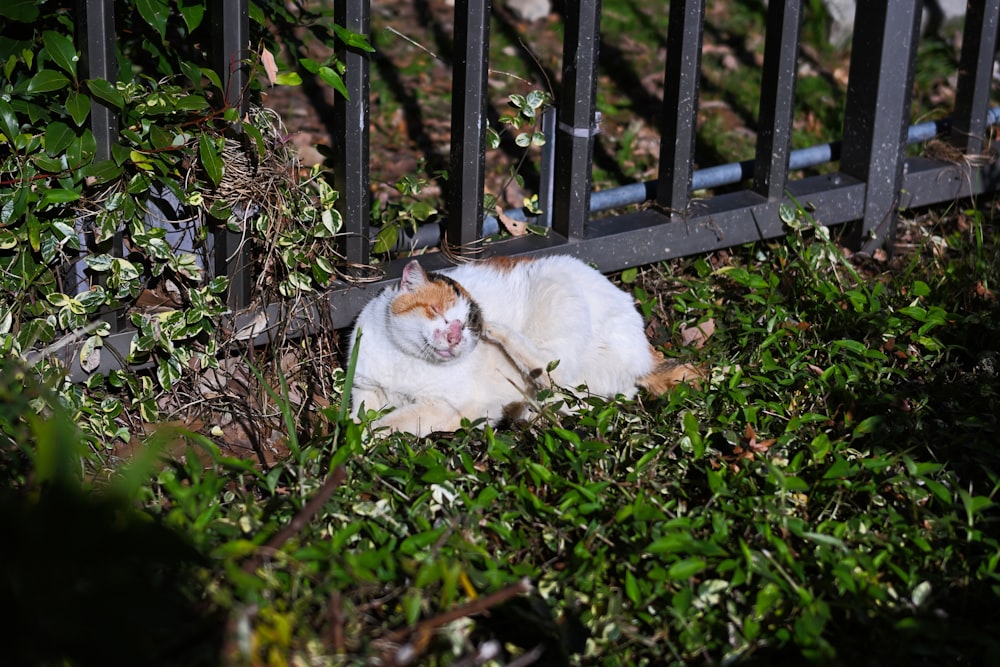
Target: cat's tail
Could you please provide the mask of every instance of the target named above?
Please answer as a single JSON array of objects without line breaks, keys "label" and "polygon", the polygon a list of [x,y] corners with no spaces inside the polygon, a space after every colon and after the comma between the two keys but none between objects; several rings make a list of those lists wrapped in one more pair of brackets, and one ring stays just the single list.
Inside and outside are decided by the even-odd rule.
[{"label": "cat's tail", "polygon": [[638,380],[639,386],[657,395],[662,395],[668,392],[681,383],[689,383],[697,387],[706,375],[704,370],[694,365],[683,363],[673,359],[667,359],[657,350],[651,347],[651,352],[657,364],[652,371]]}]

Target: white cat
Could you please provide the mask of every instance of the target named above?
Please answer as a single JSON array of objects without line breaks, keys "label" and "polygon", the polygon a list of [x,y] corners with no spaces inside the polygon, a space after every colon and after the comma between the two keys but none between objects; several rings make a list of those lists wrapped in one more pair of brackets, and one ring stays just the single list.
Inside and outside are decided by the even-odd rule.
[{"label": "white cat", "polygon": [[462,421],[484,418],[495,424],[503,418],[519,418],[538,390],[549,385],[548,365],[557,362],[550,381],[573,390],[585,384],[587,392],[604,397],[633,397],[640,385],[658,394],[697,375],[689,368],[664,360],[645,337],[643,322],[630,296],[583,262],[565,255],[534,259],[495,258],[428,275],[415,259],[405,266],[399,283],[382,291],[360,312],[351,339],[351,346],[360,344],[353,389],[352,410],[394,408],[373,425],[423,436],[433,432],[458,430]]}]

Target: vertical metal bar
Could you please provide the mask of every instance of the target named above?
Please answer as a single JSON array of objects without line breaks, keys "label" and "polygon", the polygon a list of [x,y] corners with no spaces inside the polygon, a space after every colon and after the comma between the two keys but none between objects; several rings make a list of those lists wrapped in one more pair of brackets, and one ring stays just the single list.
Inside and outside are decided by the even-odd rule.
[{"label": "vertical metal bar", "polygon": [[[210,4],[212,9],[211,18],[213,33],[212,50],[215,68],[223,82],[226,106],[238,108],[241,118],[247,110],[247,101],[244,94],[248,81],[248,69],[246,63],[249,53],[249,31],[248,0],[218,0]],[[229,278],[228,305],[230,309],[236,310],[249,306],[252,283],[249,268],[250,258],[242,243],[243,235],[224,228],[214,233],[214,251],[215,275],[225,275]]]},{"label": "vertical metal bar", "polygon": [[698,98],[705,9],[705,0],[672,0],[669,7],[666,66],[658,182],[656,201],[659,206],[677,215],[683,214],[690,202],[697,123]]},{"label": "vertical metal bar", "polygon": [[453,97],[451,113],[451,147],[448,186],[449,217],[446,232],[446,240],[460,252],[477,243],[482,238],[485,170],[486,133],[488,128],[487,111],[487,83],[490,29],[490,0],[456,0],[454,13],[455,21],[455,57],[452,93]]},{"label": "vertical metal bar", "polygon": [[783,198],[787,177],[792,131],[802,8],[802,0],[770,1],[767,11],[766,37],[764,55],[759,113],[759,128],[757,141],[753,190],[773,202]]},{"label": "vertical metal bar", "polygon": [[[338,57],[345,66],[344,82],[349,94],[348,98],[338,98],[333,107],[333,122],[335,134],[334,187],[340,194],[337,205],[343,219],[346,233],[342,248],[348,263],[367,264],[370,259],[369,223],[370,219],[370,145],[369,140],[370,94],[370,58],[368,53],[359,49],[345,47],[342,41]],[[370,0],[334,0],[334,18],[337,24],[354,33],[370,36]]]},{"label": "vertical metal bar", "polygon": [[[79,0],[78,7],[79,33],[83,38],[81,63],[82,67],[81,76],[88,79],[103,79],[113,83],[117,78],[117,71],[114,0]],[[118,121],[116,112],[98,98],[92,98],[90,118],[91,129],[97,143],[95,161],[111,159],[111,146],[118,140]]]},{"label": "vertical metal bar", "polygon": [[966,13],[959,67],[955,108],[952,120],[952,141],[954,145],[970,155],[979,155],[984,151],[988,109],[997,39],[998,15],[1000,11],[1000,0],[969,0]]},{"label": "vertical metal bar", "polygon": [[565,5],[562,83],[558,105],[552,222],[554,230],[568,239],[583,238],[588,217],[592,184],[592,168],[594,137],[597,130],[596,99],[596,86],[599,44],[600,0],[579,0]]},{"label": "vertical metal bar", "polygon": [[542,212],[538,223],[551,229],[553,217],[554,186],[556,130],[557,120],[557,111],[555,107],[547,107],[543,113],[541,122],[542,132],[546,138],[546,143],[541,147],[540,164],[540,179],[538,199],[538,205]]},{"label": "vertical metal bar", "polygon": [[213,33],[212,51],[216,70],[223,82],[226,106],[238,107],[241,117],[246,110],[246,101],[244,95],[248,81],[248,68],[246,60],[249,56],[250,37],[249,33],[248,0],[217,0],[210,4]]},{"label": "vertical metal bar", "polygon": [[[117,79],[117,69],[114,0],[79,0],[78,5],[78,32],[83,39],[80,77],[90,79],[102,79],[114,83]],[[96,141],[95,162],[110,159],[112,147],[118,140],[118,117],[116,111],[96,97],[91,98],[90,127]],[[101,317],[115,333],[124,330],[127,324],[124,310],[102,312]],[[120,257],[124,255],[122,233],[116,232],[110,241],[100,249],[89,243],[91,251],[110,252],[111,256]],[[103,275],[94,279],[102,285],[105,280]]]},{"label": "vertical metal bar", "polygon": [[867,183],[864,216],[853,245],[870,253],[885,243],[889,248],[895,233],[896,214],[902,181],[913,78],[919,32],[922,3],[909,0],[889,0],[885,2],[860,2],[857,7],[845,111],[841,171]]}]

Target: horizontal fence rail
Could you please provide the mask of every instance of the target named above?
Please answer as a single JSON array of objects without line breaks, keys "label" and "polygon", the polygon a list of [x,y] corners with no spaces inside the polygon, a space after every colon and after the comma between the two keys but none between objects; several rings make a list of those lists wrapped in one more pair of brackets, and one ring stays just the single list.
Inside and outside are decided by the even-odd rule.
[{"label": "horizontal fence rail", "polygon": [[[593,140],[600,127],[596,105],[600,23],[600,0],[563,2],[564,39],[561,77],[554,111],[544,119],[543,129],[549,139],[542,153],[540,199],[549,233],[487,244],[487,254],[538,256],[570,253],[606,272],[783,236],[787,230],[779,214],[780,207],[797,201],[808,206],[817,220],[826,225],[853,223],[855,248],[869,253],[893,239],[897,212],[999,189],[1000,169],[989,160],[950,161],[907,155],[907,146],[938,137],[968,155],[979,156],[989,152],[987,133],[1000,118],[990,99],[1000,0],[970,0],[964,27],[954,109],[948,120],[910,126],[911,95],[920,39],[920,3],[907,0],[857,3],[841,141],[793,150],[791,144],[803,0],[768,2],[756,149],[751,160],[696,170],[694,164],[706,0],[670,0],[669,10],[658,178],[652,181],[592,193]],[[497,220],[483,212],[484,170],[488,101],[486,95],[491,13],[490,0],[455,0],[454,69],[448,220],[400,241],[408,246],[430,246],[446,240],[451,247],[482,249],[481,239],[497,231]],[[371,236],[369,175],[369,54],[347,48],[341,54],[350,98],[335,105],[334,171],[345,228],[343,254],[352,263],[368,263]],[[231,331],[255,323],[256,343],[266,343],[275,331],[306,334],[320,321],[347,328],[368,300],[399,277],[402,260],[387,263],[385,279],[365,284],[338,283],[325,294],[294,303],[276,303],[248,312],[250,281],[241,256],[225,253],[232,241],[223,234],[215,238],[216,271],[231,276]],[[216,18],[222,35],[216,63],[226,77],[245,76],[238,66],[247,47],[246,0],[220,0]],[[114,77],[106,39],[114,33],[113,3],[103,0],[82,1],[91,76]],[[334,0],[337,24],[364,35],[370,31],[371,0]],[[132,334],[122,330],[104,343],[120,352],[102,356],[110,368],[127,353]],[[115,140],[115,118],[94,114],[95,135],[110,143]],[[448,253],[429,253],[421,259],[430,270],[449,266]],[[696,199],[696,191],[741,184],[742,189]],[[823,175],[802,175],[802,170],[833,161],[837,170]],[[614,209],[646,202],[645,210],[622,213]]]}]

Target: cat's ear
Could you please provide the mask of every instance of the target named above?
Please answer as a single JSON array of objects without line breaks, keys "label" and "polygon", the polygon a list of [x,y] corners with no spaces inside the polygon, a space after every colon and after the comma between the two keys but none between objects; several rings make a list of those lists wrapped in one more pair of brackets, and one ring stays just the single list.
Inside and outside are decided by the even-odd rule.
[{"label": "cat's ear", "polygon": [[404,267],[401,278],[400,285],[400,289],[404,292],[408,292],[416,289],[426,284],[428,280],[427,274],[417,260],[413,260]]}]

